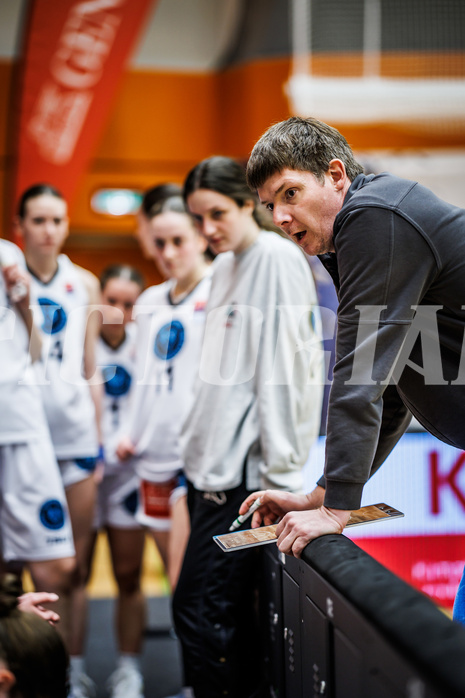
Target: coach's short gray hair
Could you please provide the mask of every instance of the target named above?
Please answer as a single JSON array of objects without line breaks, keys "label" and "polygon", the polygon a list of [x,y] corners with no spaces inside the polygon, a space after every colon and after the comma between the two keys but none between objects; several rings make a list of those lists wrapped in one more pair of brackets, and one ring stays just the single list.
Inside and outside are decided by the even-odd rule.
[{"label": "coach's short gray hair", "polygon": [[258,189],[273,175],[285,169],[311,172],[321,183],[332,159],[339,159],[344,163],[348,177],[352,181],[363,172],[363,167],[355,160],[352,150],[344,137],[334,128],[314,118],[291,117],[270,127],[255,145],[251,153],[247,166],[247,181],[252,190]]}]

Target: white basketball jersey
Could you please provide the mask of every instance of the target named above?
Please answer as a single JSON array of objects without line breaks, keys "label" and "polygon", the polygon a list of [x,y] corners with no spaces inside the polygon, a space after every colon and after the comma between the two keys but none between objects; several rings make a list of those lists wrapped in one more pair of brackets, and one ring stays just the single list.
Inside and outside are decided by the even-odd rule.
[{"label": "white basketball jersey", "polygon": [[[35,384],[35,378],[29,355],[29,336],[24,321],[8,297],[2,272],[0,271],[0,421],[0,444],[15,444],[24,443],[36,437],[45,424],[39,389]],[[5,240],[0,240],[0,266],[16,264],[25,269],[24,256],[17,246]]]},{"label": "white basketball jersey", "polygon": [[122,344],[115,349],[110,346],[100,336],[97,345],[97,364],[101,372],[104,383],[104,390],[102,410],[102,422],[101,427],[105,456],[106,467],[119,464],[114,454],[121,435],[127,434],[128,426],[130,398],[135,368],[136,356],[136,328],[135,323],[129,323],[125,328],[126,335]]},{"label": "white basketball jersey", "polygon": [[36,375],[41,388],[43,400],[57,459],[96,457],[98,450],[98,440],[95,419],[95,410],[88,384],[82,372],[88,305],[88,294],[79,272],[66,255],[59,255],[57,273],[49,282],[43,283],[32,275],[31,302],[34,306],[34,319],[41,333],[43,342],[42,360],[36,363]]},{"label": "white basketball jersey", "polygon": [[209,273],[179,305],[171,302],[169,293],[174,284],[173,279],[146,290],[138,299],[134,313],[138,328],[137,339],[137,380],[132,401],[130,436],[136,447],[138,475],[149,480],[151,475],[159,472],[178,471],[182,466],[179,437],[183,421],[192,403],[194,381],[197,376],[204,329],[206,304],[212,279]]}]

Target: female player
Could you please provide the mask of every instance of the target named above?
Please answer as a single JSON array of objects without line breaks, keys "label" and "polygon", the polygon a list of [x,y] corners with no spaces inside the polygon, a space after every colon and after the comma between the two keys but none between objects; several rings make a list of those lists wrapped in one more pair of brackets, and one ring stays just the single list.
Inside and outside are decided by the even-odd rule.
[{"label": "female player", "polygon": [[104,449],[104,478],[99,482],[93,549],[95,545],[98,529],[106,529],[114,574],[118,588],[118,596],[116,608],[116,628],[119,656],[117,668],[108,681],[112,698],[135,698],[142,695],[143,683],[140,667],[140,655],[145,616],[145,605],[140,583],[145,535],[144,529],[135,519],[138,494],[138,479],[132,462],[121,463],[116,456],[116,449],[121,434],[127,427],[130,399],[134,382],[136,350],[136,326],[131,320],[134,305],[144,286],[142,277],[137,270],[129,266],[117,264],[106,268],[101,274],[100,281],[102,300],[102,323],[97,346],[97,363],[102,374],[104,388],[101,429]]},{"label": "female player", "polygon": [[151,214],[152,208],[160,201],[170,197],[180,195],[181,190],[178,185],[171,183],[164,183],[166,184],[157,185],[145,191],[142,198],[140,209],[137,215],[137,220],[135,234],[137,238],[142,252],[145,258],[154,261],[160,266],[157,260],[157,253],[150,228]]},{"label": "female player", "polygon": [[99,404],[100,385],[91,383],[95,370],[95,345],[99,330],[99,313],[90,313],[90,306],[100,303],[100,291],[98,281],[90,272],[77,266],[66,256],[59,253],[68,234],[67,205],[59,191],[50,185],[42,184],[30,187],[20,198],[17,217],[18,230],[24,240],[26,261],[31,277],[31,299],[34,306],[35,322],[41,333],[43,345],[41,361],[36,362],[36,378],[39,383],[56,456],[60,467],[67,498],[73,532],[77,563],[77,571],[73,581],[70,653],[72,698],[84,698],[92,693],[91,683],[85,672],[82,654],[85,634],[85,585],[91,540],[96,490],[94,471],[98,460],[99,443],[95,405]]},{"label": "female player", "polygon": [[186,686],[203,698],[226,695],[230,698],[246,698],[264,695],[255,613],[256,549],[227,555],[211,542],[214,535],[227,532],[247,492],[252,492],[258,484],[298,492],[302,486],[302,469],[320,425],[323,373],[316,293],[308,264],[298,247],[274,232],[266,231],[255,197],[247,186],[243,167],[227,157],[213,157],[198,164],[187,176],[183,195],[200,232],[219,256],[215,261],[199,378],[195,387],[195,396],[182,433],[183,460],[187,482],[191,532],[174,600],[174,623],[182,646]]},{"label": "female player", "polygon": [[150,211],[150,230],[156,251],[156,259],[168,281],[148,289],[139,297],[135,309],[137,328],[137,383],[134,390],[129,431],[118,447],[118,456],[124,461],[133,456],[141,480],[139,505],[137,517],[150,531],[163,559],[171,586],[175,587],[189,530],[182,471],[183,463],[180,452],[179,435],[184,418],[192,402],[192,386],[197,373],[205,316],[205,308],[210,286],[209,262],[205,258],[207,242],[196,230],[179,193],[175,196],[161,197]]},{"label": "female player", "polygon": [[[54,452],[38,386],[35,380],[31,361],[40,357],[40,340],[33,325],[33,317],[30,307],[30,279],[25,270],[24,256],[17,246],[5,240],[0,240],[0,337],[0,364],[2,368],[0,376],[0,532],[1,566],[20,575],[24,564],[30,572],[37,594],[25,596],[21,601],[30,607],[34,606],[33,597],[40,605],[52,599],[46,592],[54,592],[56,611],[44,611],[44,616],[53,621],[61,617],[59,629],[64,639],[69,642],[70,622],[70,592],[76,563],[73,539],[64,489]],[[36,606],[36,612],[43,612]]]}]

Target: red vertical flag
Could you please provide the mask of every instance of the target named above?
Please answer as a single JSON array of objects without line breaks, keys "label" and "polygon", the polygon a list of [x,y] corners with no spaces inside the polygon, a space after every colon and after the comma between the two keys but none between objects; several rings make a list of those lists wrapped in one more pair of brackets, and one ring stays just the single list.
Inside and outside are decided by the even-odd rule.
[{"label": "red vertical flag", "polygon": [[48,182],[58,187],[68,200],[72,199],[108,117],[114,96],[125,67],[155,0],[44,0],[30,0],[22,60],[21,78],[18,82],[19,93],[16,100],[18,105],[16,141],[16,168],[14,188],[15,202],[26,187],[38,182]]}]

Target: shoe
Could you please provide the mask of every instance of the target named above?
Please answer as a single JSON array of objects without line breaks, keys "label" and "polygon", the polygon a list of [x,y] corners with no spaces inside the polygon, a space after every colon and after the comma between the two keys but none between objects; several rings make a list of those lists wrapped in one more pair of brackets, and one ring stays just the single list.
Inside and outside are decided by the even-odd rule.
[{"label": "shoe", "polygon": [[69,694],[69,698],[94,698],[97,693],[96,685],[92,679],[84,673],[80,673],[71,677],[71,689]]},{"label": "shoe", "polygon": [[143,679],[141,674],[134,668],[126,666],[121,666],[110,676],[107,682],[107,687],[110,692],[111,698],[144,698],[143,693]]}]

